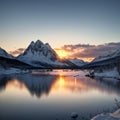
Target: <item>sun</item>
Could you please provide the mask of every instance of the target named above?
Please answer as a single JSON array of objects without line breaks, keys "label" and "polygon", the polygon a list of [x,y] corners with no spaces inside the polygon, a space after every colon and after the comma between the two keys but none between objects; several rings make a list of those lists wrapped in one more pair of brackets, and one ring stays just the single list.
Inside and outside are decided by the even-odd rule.
[{"label": "sun", "polygon": [[60,59],[64,59],[67,55],[63,50],[58,50],[56,51]]}]

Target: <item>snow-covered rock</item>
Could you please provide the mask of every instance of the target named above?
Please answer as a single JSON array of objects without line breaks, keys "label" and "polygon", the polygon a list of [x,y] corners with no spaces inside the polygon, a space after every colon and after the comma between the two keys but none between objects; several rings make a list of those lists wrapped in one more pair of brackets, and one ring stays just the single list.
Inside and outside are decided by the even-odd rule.
[{"label": "snow-covered rock", "polygon": [[119,120],[120,120],[120,109],[116,110],[114,113],[110,113],[110,115],[114,117],[119,118]]},{"label": "snow-covered rock", "polygon": [[72,112],[71,114],[71,118],[76,119],[78,117],[78,113],[76,112]]}]

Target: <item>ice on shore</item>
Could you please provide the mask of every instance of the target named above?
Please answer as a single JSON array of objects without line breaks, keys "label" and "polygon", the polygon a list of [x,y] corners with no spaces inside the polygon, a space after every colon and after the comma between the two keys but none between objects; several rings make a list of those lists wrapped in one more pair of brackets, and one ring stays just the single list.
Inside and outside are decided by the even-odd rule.
[{"label": "ice on shore", "polygon": [[91,119],[92,120],[120,120],[120,109],[117,110],[113,113],[109,113],[105,114],[103,113],[99,114]]}]

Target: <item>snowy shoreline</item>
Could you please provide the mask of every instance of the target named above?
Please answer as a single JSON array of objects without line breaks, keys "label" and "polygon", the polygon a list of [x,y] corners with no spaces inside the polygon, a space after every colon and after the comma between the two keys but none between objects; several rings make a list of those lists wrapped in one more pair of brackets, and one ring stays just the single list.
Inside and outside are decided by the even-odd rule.
[{"label": "snowy shoreline", "polygon": [[103,113],[99,114],[92,118],[91,120],[120,120],[120,107],[119,109],[112,113],[105,113],[107,114]]},{"label": "snowy shoreline", "polygon": [[3,69],[5,68],[0,68],[0,75],[6,75],[13,74],[24,73],[28,73],[30,71],[28,70],[23,70],[15,68]]},{"label": "snowy shoreline", "polygon": [[100,77],[113,78],[120,79],[120,75],[116,69],[112,69],[114,70],[108,70],[101,72],[102,73],[97,72],[94,74],[96,77]]},{"label": "snowy shoreline", "polygon": [[90,71],[85,75],[88,77],[95,78],[93,77],[104,78],[102,79],[107,78],[112,78],[114,80],[115,79],[120,80],[120,75],[117,70],[116,68],[109,70],[105,70],[101,72],[99,71]]}]

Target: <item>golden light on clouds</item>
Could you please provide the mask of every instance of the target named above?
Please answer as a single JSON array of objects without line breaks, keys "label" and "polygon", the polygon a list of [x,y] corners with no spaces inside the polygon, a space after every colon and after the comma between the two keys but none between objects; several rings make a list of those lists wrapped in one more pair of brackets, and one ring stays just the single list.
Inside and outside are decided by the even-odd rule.
[{"label": "golden light on clouds", "polygon": [[[97,45],[83,44],[67,45],[65,45],[59,48],[56,48],[55,50],[58,54],[61,57],[59,58],[63,58],[63,56],[67,58],[75,59],[73,58],[75,58],[83,60],[87,62],[89,62],[93,60],[94,58],[105,55],[111,53],[120,48],[119,45],[120,47],[120,42],[116,43],[109,43]],[[60,51],[62,52],[59,52]]]},{"label": "golden light on clouds", "polygon": [[81,53],[85,50],[83,49],[81,49],[77,50],[79,49],[72,50],[68,49],[70,50],[67,49],[67,50],[63,48],[57,48],[53,49],[55,50],[59,58],[62,59],[67,58],[65,59],[69,58],[74,59],[75,58],[80,59],[86,61],[90,61],[94,59],[95,58],[88,57],[90,58],[86,57],[88,58],[84,57],[82,58],[77,56],[78,52],[79,54],[83,54]]},{"label": "golden light on clouds", "polygon": [[62,50],[58,49],[60,50],[56,49],[55,50],[61,60],[62,59],[69,57],[68,56],[67,52],[61,49]]}]

